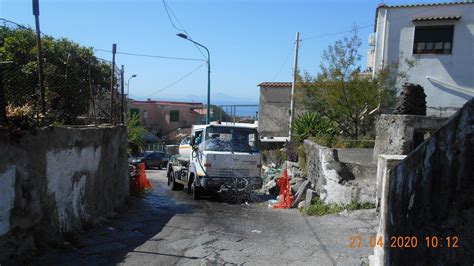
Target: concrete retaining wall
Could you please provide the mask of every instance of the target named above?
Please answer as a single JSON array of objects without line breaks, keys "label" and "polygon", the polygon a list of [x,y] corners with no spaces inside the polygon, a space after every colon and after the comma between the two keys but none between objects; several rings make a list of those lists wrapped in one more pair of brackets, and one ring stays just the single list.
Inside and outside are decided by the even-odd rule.
[{"label": "concrete retaining wall", "polygon": [[377,176],[376,183],[377,181],[376,202],[376,206],[377,210],[380,210],[381,204],[381,198],[383,198],[382,194],[384,193],[384,187],[386,191],[386,189],[390,175],[390,170],[407,156],[405,155],[388,155],[380,154],[377,164]]},{"label": "concrete retaining wall", "polygon": [[[375,203],[376,187],[376,166],[370,162],[368,163],[361,163],[367,161],[363,155],[367,153],[370,158],[372,154],[372,149],[357,149],[361,156],[355,156],[351,149],[333,149],[319,145],[309,140],[305,140],[304,144],[306,156],[306,165],[307,177],[314,186],[316,192],[325,203],[341,203],[346,204],[355,201],[364,203],[365,202]],[[341,161],[339,157],[343,158],[352,156],[354,160]]]},{"label": "concrete retaining wall", "polygon": [[[384,241],[384,247],[380,250],[376,250],[375,255],[371,261],[373,265],[470,265],[474,260],[474,174],[473,166],[474,150],[474,99],[472,99],[441,128],[434,133],[430,138],[409,155],[391,171],[387,186],[387,193],[382,193],[381,206],[387,212],[381,212],[379,231]],[[418,238],[418,246],[414,248],[390,248],[391,240],[393,236],[414,237]],[[436,247],[427,245],[426,237],[430,238],[429,243],[438,242]],[[435,237],[437,241],[430,240]],[[457,247],[453,246],[457,241]]]},{"label": "concrete retaining wall", "polygon": [[430,134],[443,125],[447,120],[447,118],[410,115],[390,115],[384,114],[379,116],[376,123],[376,137],[373,158],[376,162],[379,154],[394,155],[406,155],[415,149],[417,145],[421,144],[424,138],[428,138]]},{"label": "concrete retaining wall", "polygon": [[129,182],[127,172],[127,133],[125,127],[83,128],[59,128],[48,127],[29,132],[20,137],[14,137],[6,131],[0,131],[0,261],[8,256],[32,247],[36,243],[54,238],[59,233],[79,229],[101,216],[105,216],[125,202],[129,194]]}]

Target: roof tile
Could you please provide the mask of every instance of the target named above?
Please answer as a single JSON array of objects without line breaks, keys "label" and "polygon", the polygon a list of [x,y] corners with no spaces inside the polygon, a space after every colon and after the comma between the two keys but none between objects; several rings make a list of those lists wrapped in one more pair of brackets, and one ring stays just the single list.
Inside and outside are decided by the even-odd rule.
[{"label": "roof tile", "polygon": [[262,82],[257,86],[264,87],[290,87],[292,86],[292,82]]},{"label": "roof tile", "polygon": [[461,19],[461,16],[439,16],[437,17],[422,17],[412,18],[412,21],[416,22],[419,21],[427,21],[444,20],[457,20]]},{"label": "roof tile", "polygon": [[402,8],[421,7],[437,6],[448,5],[453,5],[470,4],[474,4],[474,2],[441,2],[439,3],[430,3],[414,4],[396,5],[382,5],[379,7],[394,8]]}]

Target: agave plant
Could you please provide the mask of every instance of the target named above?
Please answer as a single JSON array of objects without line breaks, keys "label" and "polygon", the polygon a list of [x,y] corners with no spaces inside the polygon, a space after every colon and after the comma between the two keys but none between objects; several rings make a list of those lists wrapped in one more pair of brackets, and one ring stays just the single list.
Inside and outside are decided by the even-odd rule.
[{"label": "agave plant", "polygon": [[296,140],[300,142],[312,136],[327,135],[333,135],[335,132],[335,128],[333,123],[327,119],[314,112],[305,112],[297,117],[297,119],[293,122],[292,129]]}]

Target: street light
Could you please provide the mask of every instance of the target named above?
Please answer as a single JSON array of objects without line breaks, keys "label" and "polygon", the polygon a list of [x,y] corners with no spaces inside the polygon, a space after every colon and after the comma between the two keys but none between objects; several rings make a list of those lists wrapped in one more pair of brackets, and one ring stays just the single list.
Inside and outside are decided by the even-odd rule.
[{"label": "street light", "polygon": [[203,45],[188,38],[188,36],[182,33],[178,33],[177,36],[187,40],[203,48],[207,51],[208,56],[207,60],[208,70],[208,81],[207,100],[207,109],[206,120],[206,124],[209,124],[210,122],[210,71],[210,53],[208,49],[208,48]]},{"label": "street light", "polygon": [[130,81],[133,77],[134,78],[138,76],[135,74],[134,74],[128,79],[127,86],[127,97],[129,97],[129,87]]}]

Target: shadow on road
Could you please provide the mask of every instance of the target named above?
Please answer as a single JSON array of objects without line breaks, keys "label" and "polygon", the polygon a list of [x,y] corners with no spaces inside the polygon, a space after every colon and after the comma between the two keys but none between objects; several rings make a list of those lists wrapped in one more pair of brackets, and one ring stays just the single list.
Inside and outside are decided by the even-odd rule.
[{"label": "shadow on road", "polygon": [[47,265],[79,265],[102,264],[115,264],[123,262],[126,258],[127,254],[140,253],[148,253],[155,255],[191,259],[200,259],[197,257],[187,257],[177,254],[158,252],[137,251],[135,249],[144,243],[155,238],[175,215],[192,213],[195,206],[190,204],[178,203],[173,197],[169,195],[169,191],[166,187],[166,182],[151,179],[153,190],[146,193],[138,197],[131,197],[127,205],[127,210],[114,218],[103,223],[89,230],[73,233],[73,239],[72,243],[67,243],[60,249],[49,249],[42,256],[38,257],[35,263]]}]

